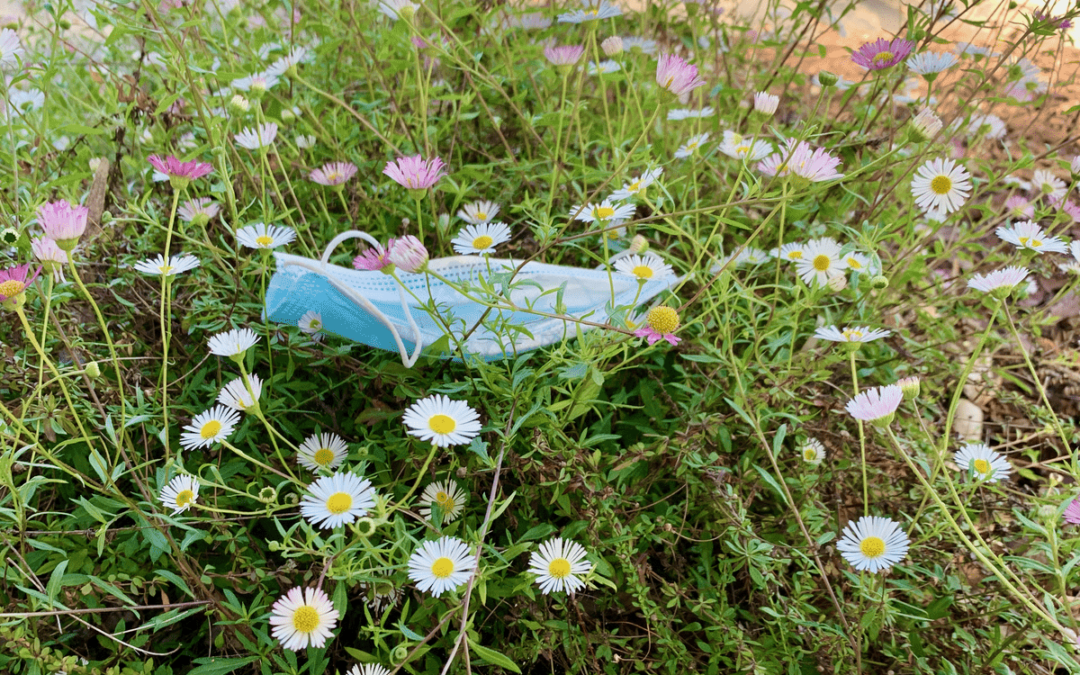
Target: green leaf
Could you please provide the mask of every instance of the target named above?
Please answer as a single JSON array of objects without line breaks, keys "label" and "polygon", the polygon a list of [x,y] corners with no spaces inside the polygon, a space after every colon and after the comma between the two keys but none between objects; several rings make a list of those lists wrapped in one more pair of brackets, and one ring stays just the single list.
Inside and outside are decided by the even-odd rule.
[{"label": "green leaf", "polygon": [[521,671],[517,665],[508,657],[499,652],[482,646],[477,644],[469,639],[469,645],[472,653],[488,663],[510,670],[520,675]]},{"label": "green leaf", "polygon": [[64,560],[56,566],[51,575],[46,590],[48,596],[51,600],[55,600],[61,588],[62,581],[68,564],[68,560]]}]

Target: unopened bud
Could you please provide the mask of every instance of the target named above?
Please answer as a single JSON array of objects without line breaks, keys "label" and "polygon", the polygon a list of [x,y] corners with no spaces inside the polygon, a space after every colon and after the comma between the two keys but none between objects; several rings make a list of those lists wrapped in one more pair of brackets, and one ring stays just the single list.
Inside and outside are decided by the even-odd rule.
[{"label": "unopened bud", "polygon": [[818,79],[822,86],[827,87],[835,86],[839,80],[838,76],[828,71],[822,71],[818,72]]},{"label": "unopened bud", "polygon": [[85,374],[91,379],[95,379],[101,376],[101,370],[99,365],[95,362],[91,362],[85,365]]},{"label": "unopened bud", "polygon": [[905,399],[910,400],[915,398],[919,395],[921,387],[920,380],[917,376],[910,376],[900,379],[896,384],[901,387]]},{"label": "unopened bud", "polygon": [[649,249],[649,241],[642,235],[635,235],[632,239],[629,248],[630,254],[641,254],[645,252]]},{"label": "unopened bud", "polygon": [[13,246],[18,240],[20,236],[17,230],[9,227],[0,232],[0,242],[8,246]]},{"label": "unopened bud", "polygon": [[871,284],[872,288],[879,290],[885,289],[889,286],[889,282],[888,278],[882,275],[875,275],[871,280]]},{"label": "unopened bud", "polygon": [[834,277],[829,278],[826,284],[828,288],[834,292],[841,292],[847,288],[848,284],[846,276],[843,275],[839,275]]},{"label": "unopened bud", "polygon": [[233,96],[228,105],[229,110],[234,114],[240,114],[247,113],[250,109],[250,103],[246,98],[238,94]]},{"label": "unopened bud", "polygon": [[407,657],[408,659],[409,649],[406,645],[398,645],[391,653],[391,661],[396,664],[404,662]]},{"label": "unopened bud", "polygon": [[601,46],[602,49],[607,56],[616,56],[624,51],[624,45],[621,37],[615,36],[611,36],[602,41]]}]

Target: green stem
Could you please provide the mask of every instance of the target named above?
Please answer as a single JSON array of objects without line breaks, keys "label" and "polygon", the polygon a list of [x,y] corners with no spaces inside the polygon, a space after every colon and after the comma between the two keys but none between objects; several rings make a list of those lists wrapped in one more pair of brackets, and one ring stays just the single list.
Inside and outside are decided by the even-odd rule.
[{"label": "green stem", "polygon": [[[867,472],[866,451],[865,428],[862,420],[857,421],[859,431],[861,458],[861,466],[863,486],[864,516],[868,516],[870,502],[869,497]],[[859,394],[857,370],[855,356],[857,350],[850,350],[849,354],[853,387],[855,397]],[[849,347],[845,343],[844,347]]]}]

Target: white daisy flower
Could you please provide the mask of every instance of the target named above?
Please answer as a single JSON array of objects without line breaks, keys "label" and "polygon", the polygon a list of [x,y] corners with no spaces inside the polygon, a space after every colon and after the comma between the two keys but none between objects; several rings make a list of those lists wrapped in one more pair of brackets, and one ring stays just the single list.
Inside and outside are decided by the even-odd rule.
[{"label": "white daisy flower", "polygon": [[308,487],[308,494],[303,497],[300,507],[301,514],[314,526],[329,529],[351,523],[367,514],[369,509],[375,506],[376,494],[370,481],[354,474],[345,472],[341,472],[319,478]]},{"label": "white daisy flower", "polygon": [[856,522],[849,522],[844,530],[842,539],[837,543],[837,548],[843,556],[856,570],[874,573],[887,569],[903,560],[906,556],[909,545],[909,539],[898,523],[884,517],[864,516]]},{"label": "white daisy flower", "polygon": [[1023,221],[1015,223],[1012,227],[998,227],[996,233],[1001,239],[1018,247],[1034,251],[1038,253],[1048,252],[1067,253],[1069,249],[1067,244],[1060,238],[1048,235],[1034,221]]},{"label": "white daisy flower", "polygon": [[879,329],[872,329],[868,327],[856,327],[840,329],[836,326],[828,326],[819,328],[815,332],[815,337],[829,341],[851,343],[863,343],[872,341],[889,336],[891,332],[887,330]]},{"label": "white daisy flower", "polygon": [[277,75],[265,72],[261,72],[240,78],[232,81],[231,85],[233,89],[243,91],[252,91],[258,93],[267,91],[271,89],[278,83],[279,79]]},{"label": "white daisy flower", "polygon": [[580,545],[572,541],[559,538],[555,538],[541,544],[538,549],[531,554],[528,572],[534,575],[542,593],[546,595],[553,591],[560,592],[574,593],[586,585],[580,577],[588,575],[594,566],[586,559],[586,550]]},{"label": "white daisy flower", "polygon": [[652,253],[647,253],[643,256],[637,255],[627,256],[616,261],[614,267],[617,272],[634,277],[641,283],[652,279],[662,279],[674,274],[673,269],[658,256]]},{"label": "white daisy flower", "polygon": [[278,129],[277,124],[272,122],[263,124],[253,128],[247,127],[233,136],[236,144],[241,147],[250,150],[258,150],[269,147],[272,144],[276,137]]},{"label": "white daisy flower", "polygon": [[309,310],[299,319],[298,324],[299,329],[304,333],[310,336],[313,340],[318,341],[322,336],[323,324],[321,314],[313,310]]},{"label": "white daisy flower", "polygon": [[736,266],[753,265],[759,265],[767,261],[770,257],[774,257],[769,252],[750,246],[745,246],[735,253],[731,254],[720,259],[721,260],[710,269],[711,273],[717,274],[732,261]]},{"label": "white daisy flower", "polygon": [[585,8],[566,13],[558,15],[558,23],[569,23],[578,24],[586,22],[613,18],[621,15],[622,11],[619,7],[611,5],[606,2],[599,0],[599,2],[584,2]]},{"label": "white daisy flower", "polygon": [[312,149],[316,144],[316,138],[312,135],[298,135],[295,141],[297,148],[302,149]]},{"label": "white daisy flower", "polygon": [[632,52],[636,49],[647,55],[654,55],[658,49],[657,42],[653,40],[635,36],[622,36],[624,52]]},{"label": "white daisy flower", "polygon": [[692,137],[684,144],[678,148],[674,154],[675,158],[686,158],[696,153],[699,148],[709,140],[710,133],[706,132]]},{"label": "white daisy flower", "polygon": [[800,242],[792,242],[783,245],[777,249],[772,249],[769,254],[775,257],[779,257],[785,260],[794,262],[804,258],[808,250],[807,244]]},{"label": "white daisy flower", "polygon": [[267,225],[261,222],[241,228],[236,231],[236,239],[243,246],[254,249],[270,249],[290,243],[295,239],[296,233],[292,228],[283,226]]},{"label": "white daisy flower", "polygon": [[211,354],[228,357],[236,357],[242,355],[259,341],[259,337],[252,329],[245,328],[241,329],[232,329],[212,336],[207,343]]},{"label": "white daisy flower", "polygon": [[826,455],[824,446],[818,439],[810,437],[806,439],[799,450],[801,458],[807,463],[813,465],[819,465],[824,459]]},{"label": "white daisy flower", "polygon": [[774,152],[774,148],[771,143],[761,139],[748,138],[729,130],[724,132],[724,137],[718,149],[724,154],[735,159],[751,161],[758,161],[768,156]]},{"label": "white daisy flower", "polygon": [[224,440],[231,434],[239,420],[239,413],[222,405],[218,405],[196,416],[191,423],[184,427],[185,433],[181,433],[180,445],[186,449],[191,450],[203,447],[207,447]]},{"label": "white daisy flower", "polygon": [[487,223],[493,220],[500,210],[500,206],[494,202],[483,200],[464,205],[458,212],[457,216],[468,223],[475,225]]},{"label": "white daisy flower", "polygon": [[797,273],[808,286],[813,286],[815,282],[820,286],[824,287],[831,278],[842,276],[846,267],[846,263],[840,253],[842,247],[834,240],[830,238],[812,239],[807,245],[804,257],[795,259]]},{"label": "white daisy flower", "polygon": [[642,173],[640,177],[635,180],[625,183],[622,188],[612,193],[611,199],[616,200],[627,200],[644,192],[662,174],[663,169],[658,167],[649,169]]},{"label": "white daisy flower", "polygon": [[8,28],[5,28],[0,31],[0,67],[6,70],[18,65],[21,56],[24,52],[21,42],[16,32]]},{"label": "white daisy flower", "polygon": [[342,464],[348,453],[348,446],[341,437],[333,433],[323,433],[310,435],[301,445],[298,450],[297,460],[300,465],[312,471],[327,470],[333,470]]},{"label": "white daisy flower", "polygon": [[199,482],[189,475],[177,475],[161,490],[160,499],[165,506],[173,510],[173,516],[188,510],[197,500],[199,491]]},{"label": "white daisy flower", "polygon": [[348,671],[346,675],[390,675],[390,670],[379,664],[369,664],[355,665]]},{"label": "white daisy flower", "polygon": [[405,411],[403,421],[409,429],[408,433],[425,441],[430,441],[438,447],[447,447],[469,443],[481,430],[478,413],[463,401],[454,401],[443,395],[436,394],[416,402]]},{"label": "white daisy flower", "polygon": [[154,258],[135,263],[133,267],[143,274],[173,276],[197,268],[201,262],[195,256],[188,254],[180,254],[170,257],[167,264],[160,253]]},{"label": "white daisy flower", "polygon": [[917,204],[924,212],[932,210],[942,211],[947,214],[958,210],[969,196],[971,189],[970,175],[963,166],[948,158],[937,158],[928,161],[919,168],[911,183],[911,190]]},{"label": "white daisy flower", "polygon": [[286,55],[277,59],[266,69],[265,73],[279,77],[287,73],[292,68],[307,60],[309,53],[308,49],[297,45],[292,48],[290,52]]},{"label": "white daisy flower", "polygon": [[236,378],[223,387],[218,397],[218,402],[228,407],[241,412],[247,412],[256,408],[261,395],[262,387],[262,382],[256,374],[250,374],[248,380],[250,387],[250,393],[242,377]]},{"label": "white daisy flower", "polygon": [[632,204],[617,204],[606,198],[601,204],[595,205],[591,203],[581,206],[574,206],[571,212],[571,217],[575,220],[585,222],[610,223],[608,221],[624,221],[633,217],[636,211],[636,206]]},{"label": "white daisy flower", "polygon": [[411,580],[417,583],[417,588],[423,592],[429,591],[436,597],[467,582],[475,569],[475,559],[464,542],[457,538],[444,536],[434,541],[424,541],[418,549],[413,553],[408,562],[409,571],[408,575]]},{"label": "white daisy flower", "polygon": [[489,255],[494,253],[497,246],[508,241],[511,237],[510,229],[505,223],[497,222],[485,222],[485,223],[466,225],[451,242],[455,251],[462,255]]},{"label": "white daisy flower", "polygon": [[968,282],[967,287],[986,293],[990,293],[1000,298],[1004,298],[1016,287],[1025,283],[1028,279],[1029,272],[1026,268],[1018,266],[1010,266],[984,275],[976,273]]},{"label": "white daisy flower", "polygon": [[420,501],[423,505],[418,512],[426,519],[431,519],[434,506],[437,504],[441,510],[443,523],[451,523],[459,517],[467,500],[467,496],[456,482],[450,480],[443,482],[435,482],[428,485],[422,493]]},{"label": "white daisy flower", "polygon": [[609,60],[605,61],[601,61],[598,66],[595,61],[589,61],[588,71],[589,75],[600,75],[610,73],[616,73],[623,69],[622,68],[618,61]]},{"label": "white daisy flower", "polygon": [[676,109],[668,111],[667,118],[670,121],[679,121],[689,119],[699,119],[712,117],[715,113],[715,109],[711,107],[704,107],[700,109]]},{"label": "white daisy flower", "polygon": [[1047,197],[1051,201],[1055,201],[1059,200],[1065,196],[1067,192],[1067,188],[1066,184],[1049,170],[1041,169],[1035,171],[1031,182],[1034,190]]},{"label": "white daisy flower", "polygon": [[[911,71],[923,76],[927,80],[932,81],[936,75],[953,66],[958,62],[958,57],[954,54],[946,52],[939,53],[927,52],[913,55],[906,60],[906,64]],[[925,77],[928,75],[932,77]]]},{"label": "white daisy flower", "polygon": [[860,272],[867,271],[872,271],[870,268],[871,262],[868,257],[860,253],[854,252],[850,252],[843,258],[848,268],[854,271]]},{"label": "white daisy flower", "polygon": [[968,126],[968,133],[976,136],[981,135],[990,140],[995,140],[1004,137],[1007,132],[1007,128],[1005,122],[998,116],[991,114],[980,114],[972,117]]},{"label": "white daisy flower", "polygon": [[[403,591],[388,579],[380,579],[367,582],[361,582],[361,588],[364,594],[363,601],[375,616],[381,616],[386,609],[395,605],[399,602]],[[388,576],[387,572],[375,572],[375,576]]]},{"label": "white daisy flower", "polygon": [[954,460],[962,471],[972,474],[977,481],[996,482],[1003,480],[1007,480],[1011,471],[1011,466],[1005,457],[982,443],[972,443],[965,446],[954,454]]},{"label": "white daisy flower", "polygon": [[319,648],[323,647],[328,639],[333,637],[332,630],[336,627],[339,614],[326,594],[322,589],[294,587],[273,605],[269,622],[272,627],[272,635],[288,650],[299,651],[309,646]]}]

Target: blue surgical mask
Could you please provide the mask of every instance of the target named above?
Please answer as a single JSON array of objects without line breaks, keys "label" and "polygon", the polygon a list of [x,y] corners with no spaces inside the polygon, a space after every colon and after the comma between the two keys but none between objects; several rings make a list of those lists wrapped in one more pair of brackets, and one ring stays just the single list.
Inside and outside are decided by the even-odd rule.
[{"label": "blue surgical mask", "polygon": [[[350,230],[331,241],[320,261],[276,252],[277,269],[266,291],[266,314],[271,321],[294,325],[311,309],[321,314],[323,330],[380,349],[399,352],[406,367],[413,366],[423,348],[446,337],[446,328],[419,306],[413,294],[426,302],[433,298],[443,317],[450,319],[453,347],[481,320],[488,308],[428,274],[396,273],[411,295],[391,276],[378,271],[356,270],[327,263],[335,247],[345,239],[359,237],[378,247],[378,242],[365,233]],[[646,302],[678,282],[678,277],[647,281],[639,288],[638,279],[605,271],[529,262],[514,277],[510,298],[515,306],[605,324],[609,319],[611,307],[625,307]],[[518,326],[526,330],[498,334],[481,324],[462,343],[465,353],[491,360],[513,357],[519,353],[577,336],[576,322],[506,309],[489,311],[484,324]],[[521,264],[511,260],[470,256],[457,256],[430,260],[427,267],[457,284],[475,284],[479,278],[504,278]],[[594,328],[580,323],[582,331]]]}]

